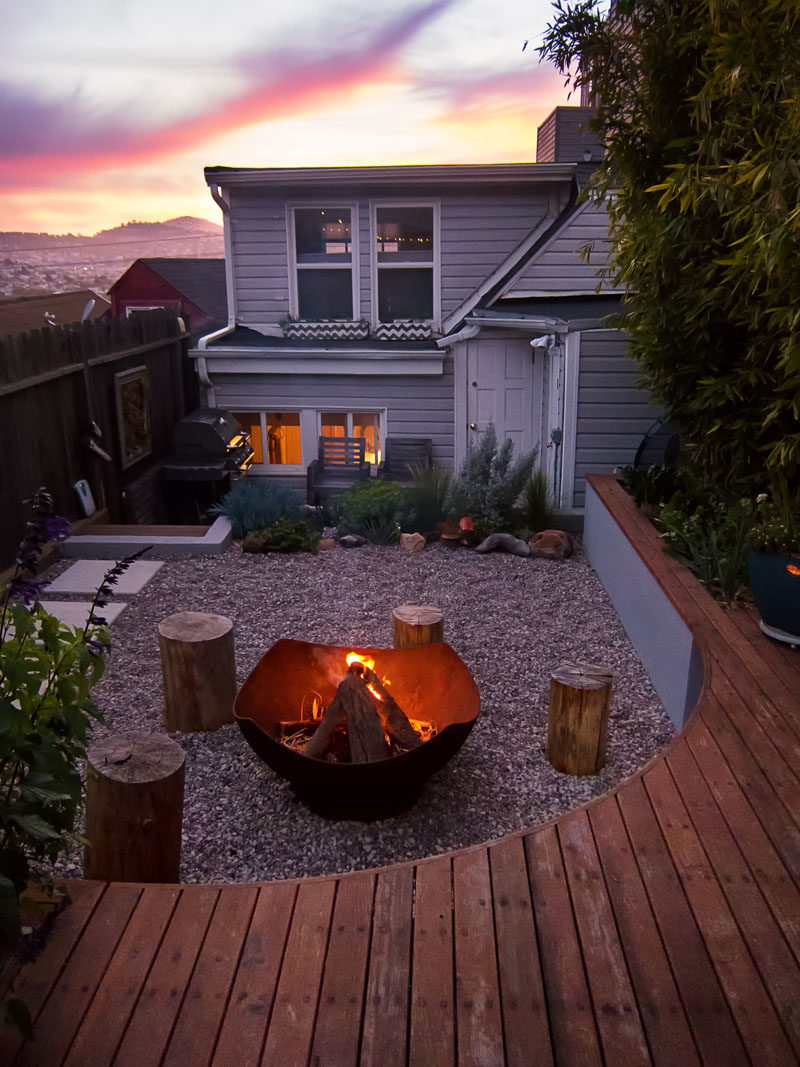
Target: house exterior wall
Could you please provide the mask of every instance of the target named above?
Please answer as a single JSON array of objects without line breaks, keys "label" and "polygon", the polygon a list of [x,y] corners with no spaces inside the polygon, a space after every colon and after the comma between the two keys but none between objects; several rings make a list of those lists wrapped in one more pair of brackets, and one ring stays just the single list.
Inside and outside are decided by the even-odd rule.
[{"label": "house exterior wall", "polygon": [[600,330],[581,333],[577,405],[577,423],[573,507],[583,508],[585,504],[586,474],[590,472],[608,472],[619,466],[632,464],[641,439],[663,412],[651,403],[647,391],[637,385],[640,371],[626,352],[627,342],[625,335],[615,330]]},{"label": "house exterior wall", "polygon": [[[530,261],[525,268],[502,293],[507,297],[529,293],[541,294],[556,293],[580,293],[593,294],[598,291],[602,292],[613,288],[608,281],[600,278],[597,273],[606,266],[610,249],[607,212],[604,205],[588,202],[566,224]],[[580,249],[590,243],[593,249],[588,263],[583,260]]]},{"label": "house exterior wall", "polygon": [[330,190],[289,198],[282,192],[235,187],[231,189],[231,225],[237,317],[243,326],[276,325],[289,314],[289,238],[286,202],[357,204],[360,302],[356,317],[369,319],[372,315],[370,244],[370,204],[371,200],[396,201],[410,200],[440,202],[441,313],[444,318],[466,300],[542,219],[557,212],[568,190],[563,185],[512,186],[499,192],[485,187],[454,192],[438,185],[425,192],[416,187],[406,195],[399,189]]},{"label": "house exterior wall", "polygon": [[537,130],[536,162],[584,162],[584,153],[588,151],[592,160],[598,160],[602,157],[603,145],[598,135],[586,129],[586,124],[593,113],[592,107],[559,106],[553,110]]}]

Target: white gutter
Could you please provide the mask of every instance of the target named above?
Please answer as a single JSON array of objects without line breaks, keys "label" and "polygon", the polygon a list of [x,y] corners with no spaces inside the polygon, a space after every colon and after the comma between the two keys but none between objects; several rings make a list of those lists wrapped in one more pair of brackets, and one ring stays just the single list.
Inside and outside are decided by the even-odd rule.
[{"label": "white gutter", "polygon": [[441,338],[436,340],[437,347],[442,348],[448,347],[458,342],[472,339],[480,333],[480,326],[476,325],[467,325],[455,333],[447,335]]},{"label": "white gutter", "polygon": [[[228,315],[228,325],[198,338],[197,349],[202,352],[206,351],[209,344],[232,333],[236,327],[236,314],[235,291],[233,272],[233,260],[232,237],[230,218],[230,204],[219,185],[210,185],[210,191],[213,199],[221,209],[223,216],[225,262],[226,292]],[[209,376],[205,356],[199,356],[196,361],[199,380],[206,392],[205,402],[208,407],[216,407],[216,398],[214,385]]]},{"label": "white gutter", "polygon": [[467,322],[473,324],[479,324],[487,327],[521,329],[541,334],[556,333],[566,333],[568,324],[560,320],[549,318],[539,318],[507,315],[509,317],[491,317],[487,315],[476,313],[468,316]]}]

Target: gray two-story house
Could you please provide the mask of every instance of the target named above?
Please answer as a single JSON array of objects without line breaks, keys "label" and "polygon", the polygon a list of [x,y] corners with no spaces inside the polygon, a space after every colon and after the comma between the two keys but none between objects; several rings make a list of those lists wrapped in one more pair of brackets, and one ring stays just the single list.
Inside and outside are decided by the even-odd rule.
[{"label": "gray two-story house", "polygon": [[[540,128],[537,163],[277,169],[210,167],[204,174],[224,219],[229,325],[201,339],[193,353],[208,404],[232,410],[252,434],[256,455],[252,473],[279,478],[301,489],[320,436],[363,436],[368,460],[377,465],[389,436],[430,438],[436,463],[456,468],[490,421],[520,449],[536,448],[563,510],[581,510],[585,472],[628,463],[657,414],[640,388],[622,334],[603,328],[603,319],[620,301],[599,276],[609,247],[605,209],[579,200],[580,184],[601,148],[568,113],[587,109],[558,108]],[[589,241],[596,247],[588,264],[579,251]]]}]

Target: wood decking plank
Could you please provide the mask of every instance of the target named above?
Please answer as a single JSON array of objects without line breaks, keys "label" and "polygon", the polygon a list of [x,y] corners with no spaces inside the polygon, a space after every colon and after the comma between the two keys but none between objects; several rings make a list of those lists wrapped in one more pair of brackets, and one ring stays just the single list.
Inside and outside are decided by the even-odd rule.
[{"label": "wood decking plank", "polygon": [[475,1067],[493,1067],[504,1062],[504,1046],[495,938],[492,911],[492,893],[487,849],[478,849],[453,856],[453,883],[456,1017],[458,1062]]},{"label": "wood decking plank", "polygon": [[406,1064],[412,930],[414,871],[412,864],[384,869],[378,873],[376,889],[361,1048],[359,1061],[366,1067],[390,1067]]},{"label": "wood decking plank", "polygon": [[[782,1020],[795,1053],[800,1059],[800,969],[747,863],[709,789],[687,744],[674,747],[667,757],[667,766],[699,838],[694,847],[704,849],[715,875],[715,883],[723,892],[763,982]],[[692,877],[696,878],[696,866],[692,867]]]},{"label": "wood decking plank", "polygon": [[610,798],[590,806],[587,810],[632,984],[647,1037],[651,1057],[656,1067],[696,1067],[700,1061],[683,1005],[661,939],[642,878],[636,863],[616,799]]},{"label": "wood decking plank", "polygon": [[166,1048],[206,933],[219,893],[218,889],[208,886],[191,885],[182,887],[180,897],[122,1040],[114,1062],[115,1067],[142,1067],[160,1062]]},{"label": "wood decking plank", "polygon": [[772,1064],[791,1064],[795,1058],[770,998],[698,837],[666,764],[660,761],[644,777],[644,783],[680,877],[681,882],[741,1035],[751,1056],[760,1053]]},{"label": "wood decking plank", "polygon": [[549,1027],[523,841],[518,835],[490,847],[489,854],[497,947],[506,1060],[509,1067],[527,1067],[534,1049],[537,1064],[542,1067],[553,1063]]},{"label": "wood decking plank", "polygon": [[61,1063],[81,1023],[94,994],[141,895],[141,886],[111,883],[106,890],[80,940],[73,951],[38,1018],[33,1042],[25,1045],[16,1062],[27,1067],[55,1067]]},{"label": "wood decking plank", "polygon": [[[107,883],[82,881],[73,883],[70,887],[71,902],[52,921],[44,949],[38,958],[24,966],[13,983],[12,994],[24,1001],[33,1019],[37,1018],[49,994],[86,927],[94,910],[106,889]],[[0,1063],[10,1064],[22,1046],[22,1039],[19,1031],[13,1029],[0,1018]]]},{"label": "wood decking plank", "polygon": [[555,1063],[564,1065],[579,1064],[583,1067],[602,1064],[603,1059],[576,928],[556,828],[552,824],[524,837],[532,900],[539,941],[540,956],[551,1031],[552,1046]]},{"label": "wood decking plank", "polygon": [[357,1063],[365,992],[367,959],[369,950],[376,879],[374,874],[358,874],[340,879],[336,896],[331,930],[321,989],[320,1008],[314,1033],[310,1062],[313,1067],[354,1067]]},{"label": "wood decking plank", "polygon": [[681,884],[641,779],[636,779],[617,795],[621,812],[688,1018],[703,1063],[723,1067],[748,1062],[747,1055]]},{"label": "wood decking plank", "polygon": [[800,830],[790,817],[768,779],[769,765],[764,773],[763,764],[755,760],[752,750],[735,728],[717,700],[711,694],[700,711],[702,721],[718,746],[785,865],[796,882],[800,887]]},{"label": "wood decking plank", "polygon": [[409,1067],[450,1067],[455,1061],[455,1031],[452,891],[452,865],[449,856],[419,864],[416,869],[409,1049]]},{"label": "wood decking plank", "polygon": [[213,1060],[214,1067],[239,1067],[260,1062],[297,892],[295,883],[277,882],[261,886],[237,970],[227,1009],[218,1038]]},{"label": "wood decking plank", "polygon": [[559,821],[558,830],[571,899],[598,1028],[607,1061],[616,1057],[627,1065],[650,1064],[651,1060],[638,1009],[631,985],[614,918],[586,812],[578,812]]},{"label": "wood decking plank", "polygon": [[732,832],[735,827],[735,838],[765,898],[769,904],[796,959],[800,964],[800,890],[787,869],[716,743],[700,718],[698,725],[686,741]]},{"label": "wood decking plank", "polygon": [[143,886],[141,896],[66,1057],[64,1067],[84,1067],[88,1062],[94,1067],[105,1067],[111,1063],[135,1005],[180,894],[179,886]]},{"label": "wood decking plank", "polygon": [[190,1063],[199,1067],[210,1062],[257,897],[256,886],[234,885],[222,888],[163,1060],[163,1067],[183,1067]]},{"label": "wood decking plank", "polygon": [[290,927],[286,949],[261,1062],[264,1067],[307,1062],[310,1050],[337,883],[334,879],[300,884]]},{"label": "wood decking plank", "polygon": [[728,611],[728,616],[751,645],[756,653],[762,657],[776,674],[781,674],[793,689],[800,688],[800,654],[788,645],[771,638],[760,630],[758,610],[752,605],[739,605]]}]

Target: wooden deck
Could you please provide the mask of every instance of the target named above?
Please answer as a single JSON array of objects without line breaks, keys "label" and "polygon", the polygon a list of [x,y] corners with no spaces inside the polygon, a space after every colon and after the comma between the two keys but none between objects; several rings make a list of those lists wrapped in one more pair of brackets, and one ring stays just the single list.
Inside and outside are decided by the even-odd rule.
[{"label": "wooden deck", "polygon": [[705,686],[690,724],[664,754],[612,793],[548,825],[484,846],[415,864],[316,880],[240,886],[148,886],[83,882],[73,884],[74,903],[58,918],[41,958],[21,970],[15,987],[37,1017],[35,1043],[24,1048],[8,1030],[0,1037],[0,1063],[76,1067],[173,1065],[352,1065],[422,1067],[520,1065],[774,1065],[800,1063],[800,656],[763,638],[750,611],[723,611],[686,572],[662,554],[651,529],[610,477],[595,476],[592,482],[693,632],[705,664]]}]

